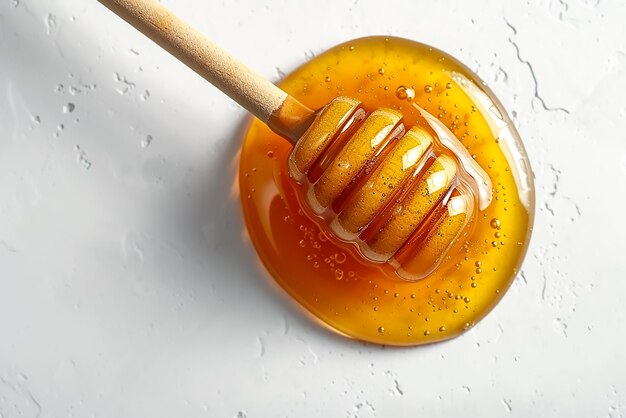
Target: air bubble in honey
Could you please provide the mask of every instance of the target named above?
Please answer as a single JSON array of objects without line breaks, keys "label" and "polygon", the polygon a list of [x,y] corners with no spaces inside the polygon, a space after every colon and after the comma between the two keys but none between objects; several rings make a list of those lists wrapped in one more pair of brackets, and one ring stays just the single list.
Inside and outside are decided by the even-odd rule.
[{"label": "air bubble in honey", "polygon": [[396,96],[401,100],[405,100],[411,102],[415,97],[415,92],[412,88],[404,86],[399,86],[396,90]]},{"label": "air bubble in honey", "polygon": [[[527,247],[534,208],[532,174],[517,134],[505,111],[480,79],[452,57],[426,45],[391,37],[376,37],[355,40],[318,55],[281,81],[280,86],[312,108],[321,108],[339,95],[357,98],[369,111],[378,107],[401,108],[402,115],[409,125],[427,126],[419,109],[443,115],[440,122],[453,132],[453,124],[471,127],[470,132],[456,132],[477,162],[498,183],[499,191],[506,190],[506,196],[477,213],[474,225],[438,269],[424,279],[412,282],[404,281],[385,263],[366,262],[354,246],[338,240],[319,218],[312,216],[304,207],[286,166],[292,146],[255,119],[250,125],[241,152],[239,187],[245,220],[250,238],[272,278],[308,312],[339,333],[361,340],[390,345],[417,345],[452,338],[475,325],[493,308],[506,292],[519,268]],[[389,91],[381,88],[380,63],[384,63],[384,77],[394,77]],[[491,247],[496,233],[502,233],[510,244]],[[331,79],[344,91],[326,88]],[[272,150],[274,158],[268,158],[268,149]],[[500,204],[506,198],[506,209]]]}]

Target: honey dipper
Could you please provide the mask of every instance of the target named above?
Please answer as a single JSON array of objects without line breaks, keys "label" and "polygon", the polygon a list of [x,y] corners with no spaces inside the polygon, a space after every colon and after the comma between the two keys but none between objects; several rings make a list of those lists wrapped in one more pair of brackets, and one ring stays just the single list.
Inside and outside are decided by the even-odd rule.
[{"label": "honey dipper", "polygon": [[477,211],[485,209],[491,202],[491,180],[451,132],[431,114],[420,109],[425,126],[404,127],[401,112],[389,108],[364,109],[359,101],[348,97],[338,97],[319,110],[312,110],[267,80],[252,71],[169,11],[156,0],[98,0],[104,5],[173,55],[254,115],[274,131],[294,144],[286,169],[301,186],[302,198],[310,214],[324,220],[331,234],[340,241],[356,245],[365,261],[380,263],[389,262],[401,278],[412,280],[423,278],[434,271],[452,249],[461,245],[463,236],[468,233]]}]

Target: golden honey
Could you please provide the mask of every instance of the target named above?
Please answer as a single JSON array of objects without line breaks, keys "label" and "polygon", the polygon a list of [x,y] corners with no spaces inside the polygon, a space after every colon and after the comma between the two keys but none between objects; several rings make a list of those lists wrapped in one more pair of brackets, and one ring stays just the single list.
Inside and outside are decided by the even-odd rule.
[{"label": "golden honey", "polygon": [[[309,61],[282,80],[279,86],[311,108],[320,108],[341,95],[362,101],[364,109],[371,111],[381,107],[392,109],[402,116],[404,125],[424,129],[436,136],[426,118],[435,118],[449,129],[491,179],[493,200],[485,209],[476,209],[471,227],[431,274],[418,281],[404,281],[390,264],[369,262],[354,246],[337,239],[329,224],[302,203],[302,186],[289,176],[288,161],[292,148],[288,141],[272,132],[258,120],[254,120],[246,134],[241,153],[239,188],[248,232],[261,260],[274,280],[310,314],[336,332],[361,340],[390,345],[417,345],[451,338],[470,328],[497,304],[516,276],[529,241],[534,207],[534,192],[531,173],[521,141],[502,107],[493,94],[469,69],[447,54],[422,44],[398,38],[372,37],[351,41],[333,48]],[[417,265],[437,257],[431,248],[438,248],[437,224],[420,233],[435,245],[417,252],[420,256],[405,263]],[[334,196],[337,184],[318,182],[319,196]],[[391,245],[398,234],[392,230],[379,246]],[[297,162],[304,165],[312,164],[304,153]],[[344,221],[346,230],[354,230],[354,226]],[[419,249],[418,236],[410,238]],[[355,212],[349,219],[360,219]]]}]

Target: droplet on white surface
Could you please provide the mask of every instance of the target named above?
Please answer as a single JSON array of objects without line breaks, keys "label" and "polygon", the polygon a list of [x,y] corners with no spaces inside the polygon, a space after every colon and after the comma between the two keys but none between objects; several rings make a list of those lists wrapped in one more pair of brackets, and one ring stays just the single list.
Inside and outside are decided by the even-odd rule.
[{"label": "droplet on white surface", "polygon": [[151,143],[153,139],[154,138],[150,135],[147,135],[141,142],[141,147],[144,148],[148,147]]},{"label": "droplet on white surface", "polygon": [[77,152],[77,160],[82,166],[85,170],[89,170],[90,169],[92,164],[86,157],[86,152],[82,151],[79,145],[75,145],[75,149]]},{"label": "droplet on white surface", "polygon": [[57,17],[50,13],[46,16],[45,23],[48,36],[49,35],[51,35],[53,31],[56,26],[56,18]]},{"label": "droplet on white surface", "polygon": [[120,95],[124,95],[128,94],[131,90],[135,88],[135,83],[130,81],[124,76],[123,76],[116,72],[114,75],[115,81],[122,84],[122,86],[121,87],[116,89],[116,90]]}]

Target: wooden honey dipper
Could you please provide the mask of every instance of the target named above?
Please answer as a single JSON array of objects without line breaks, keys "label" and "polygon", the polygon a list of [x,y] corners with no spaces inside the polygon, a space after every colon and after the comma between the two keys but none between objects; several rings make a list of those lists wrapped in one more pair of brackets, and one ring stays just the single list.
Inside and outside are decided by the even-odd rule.
[{"label": "wooden honey dipper", "polygon": [[323,218],[333,235],[341,241],[356,244],[361,255],[371,262],[387,262],[394,266],[399,276],[409,280],[420,279],[433,272],[452,249],[459,246],[470,228],[477,211],[485,209],[491,202],[491,180],[452,133],[438,120],[420,108],[421,114],[435,136],[421,126],[414,126],[407,130],[402,123],[402,114],[396,110],[380,108],[367,112],[359,101],[348,97],[338,97],[316,112],[248,68],[169,11],[156,0],[98,0],[104,5],[173,55],[254,115],[274,131],[294,144],[288,163],[289,174],[300,184],[309,214]]}]

